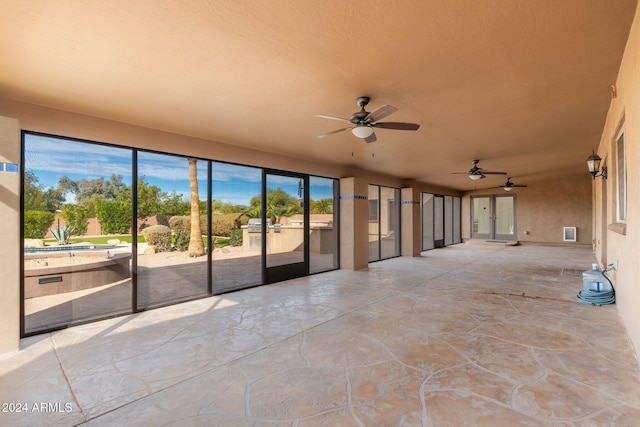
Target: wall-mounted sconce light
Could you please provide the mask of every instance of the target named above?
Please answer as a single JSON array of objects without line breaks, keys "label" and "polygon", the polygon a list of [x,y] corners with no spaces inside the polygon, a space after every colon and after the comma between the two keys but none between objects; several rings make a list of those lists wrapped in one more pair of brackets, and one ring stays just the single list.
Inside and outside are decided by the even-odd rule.
[{"label": "wall-mounted sconce light", "polygon": [[588,156],[587,163],[588,169],[593,178],[594,179],[599,176],[603,178],[603,179],[607,179],[607,167],[602,167],[602,169],[600,172],[600,165],[602,160],[593,150],[592,155]]}]

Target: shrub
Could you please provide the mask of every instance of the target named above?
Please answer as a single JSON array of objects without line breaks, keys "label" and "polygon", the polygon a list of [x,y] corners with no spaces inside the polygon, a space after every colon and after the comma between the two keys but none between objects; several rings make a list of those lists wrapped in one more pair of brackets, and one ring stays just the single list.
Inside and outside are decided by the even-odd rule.
[{"label": "shrub", "polygon": [[24,237],[32,239],[40,239],[44,238],[54,220],[55,215],[50,212],[29,210],[24,212]]},{"label": "shrub", "polygon": [[169,228],[174,231],[190,231],[190,216],[173,216],[169,219],[168,224]]},{"label": "shrub", "polygon": [[148,244],[156,247],[159,252],[167,252],[171,250],[171,231],[169,227],[161,225],[156,225],[145,228],[142,232],[145,239]]},{"label": "shrub", "polygon": [[[190,232],[191,222],[190,216],[174,216],[169,219],[169,226],[173,232],[180,230]],[[200,218],[201,233],[204,235],[208,234],[207,219],[206,215],[201,215]]]},{"label": "shrub", "polygon": [[188,246],[190,241],[190,232],[182,230],[176,230],[173,236],[172,240],[175,247],[178,251],[184,251],[188,250]]},{"label": "shrub", "polygon": [[205,215],[201,215],[200,218],[201,233],[204,235],[207,235],[208,233],[208,227],[207,216]]},{"label": "shrub", "polygon": [[158,214],[159,215],[155,215],[156,220],[158,225],[162,225],[169,226],[169,220],[171,217],[170,215]]},{"label": "shrub", "polygon": [[212,220],[212,236],[230,237],[233,229],[237,228],[236,221],[238,214],[234,213],[231,214],[213,215]]},{"label": "shrub", "polygon": [[89,212],[87,208],[83,206],[79,205],[69,204],[64,204],[61,208],[63,218],[68,225],[73,228],[75,235],[82,235],[86,234],[89,216]]},{"label": "shrub", "polygon": [[241,229],[233,229],[230,234],[229,245],[232,246],[242,246],[243,244],[243,230]]},{"label": "shrub", "polygon": [[127,234],[131,228],[132,220],[132,211],[130,203],[122,201],[103,201],[96,202],[96,215],[102,227],[102,232],[105,234]]}]

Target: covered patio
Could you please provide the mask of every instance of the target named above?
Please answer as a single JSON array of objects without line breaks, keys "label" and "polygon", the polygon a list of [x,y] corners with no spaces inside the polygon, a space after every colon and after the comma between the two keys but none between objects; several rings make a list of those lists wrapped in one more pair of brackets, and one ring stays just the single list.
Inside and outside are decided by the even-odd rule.
[{"label": "covered patio", "polygon": [[[0,422],[13,425],[223,425],[227,426],[342,425],[460,425],[472,421],[474,425],[640,425],[640,371],[630,342],[614,306],[591,306],[575,299],[583,283],[574,270],[588,269],[594,258],[589,247],[534,245],[509,246],[492,243],[455,245],[414,258],[402,257],[375,263],[363,271],[339,270],[93,323],[22,340],[21,352],[3,357],[0,369],[0,400],[26,404],[27,411],[0,413]],[[43,402],[50,405],[42,411],[33,410]]]}]

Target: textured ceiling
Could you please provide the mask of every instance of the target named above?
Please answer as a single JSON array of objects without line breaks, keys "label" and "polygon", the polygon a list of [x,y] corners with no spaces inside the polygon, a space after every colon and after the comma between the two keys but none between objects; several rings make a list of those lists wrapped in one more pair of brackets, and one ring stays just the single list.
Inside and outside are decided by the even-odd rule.
[{"label": "textured ceiling", "polygon": [[[332,164],[341,164],[460,190],[496,186],[505,178],[496,176],[477,182],[449,172],[469,170],[472,159],[481,159],[480,167],[509,172],[516,183],[585,172],[585,159],[599,142],[637,0],[400,0],[336,1],[332,0],[178,1],[0,0],[0,97],[22,101],[231,144]],[[317,118],[316,114],[348,117],[358,110],[354,100],[363,94],[371,97],[369,112],[386,103],[399,109],[385,120],[421,123],[418,132],[377,129],[378,142],[367,144],[346,131],[320,140],[315,136],[344,126],[341,122]]]}]

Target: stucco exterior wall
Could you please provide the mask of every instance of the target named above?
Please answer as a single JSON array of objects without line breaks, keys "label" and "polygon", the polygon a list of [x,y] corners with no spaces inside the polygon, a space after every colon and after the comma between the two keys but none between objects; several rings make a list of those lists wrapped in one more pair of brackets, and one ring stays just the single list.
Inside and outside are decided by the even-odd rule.
[{"label": "stucco exterior wall", "polygon": [[[593,184],[594,198],[596,202],[594,209],[594,228],[596,232],[596,242],[600,242],[596,249],[596,254],[603,264],[617,264],[617,271],[613,272],[612,276],[616,292],[616,303],[619,315],[625,325],[638,355],[640,351],[640,265],[640,186],[640,92],[640,14],[640,7],[636,12],[615,86],[616,95],[612,100],[598,149],[598,153],[609,170],[609,177],[604,184],[599,177]],[[616,223],[616,179],[615,142],[621,128],[624,128],[625,142],[627,197],[626,224]]]},{"label": "stucco exterior wall", "polygon": [[[516,196],[516,218],[517,240],[521,242],[549,243],[558,244],[575,244],[564,242],[563,230],[565,226],[577,228],[577,244],[592,244],[593,237],[591,216],[592,212],[591,177],[588,173],[585,165],[585,173],[560,179],[553,179],[522,183],[527,184],[528,188],[516,188],[507,194]],[[466,193],[462,200],[462,239],[469,239],[471,234],[470,229],[470,202],[471,196],[493,194],[506,195],[505,191],[501,189],[493,190],[478,190]]]},{"label": "stucco exterior wall", "polygon": [[17,351],[20,331],[20,290],[18,285],[20,278],[20,185],[20,174],[15,172],[5,172],[5,163],[20,164],[20,123],[15,119],[0,117],[0,162],[2,166],[0,173],[0,224],[2,224],[2,238],[3,242],[0,248],[0,354]]}]

